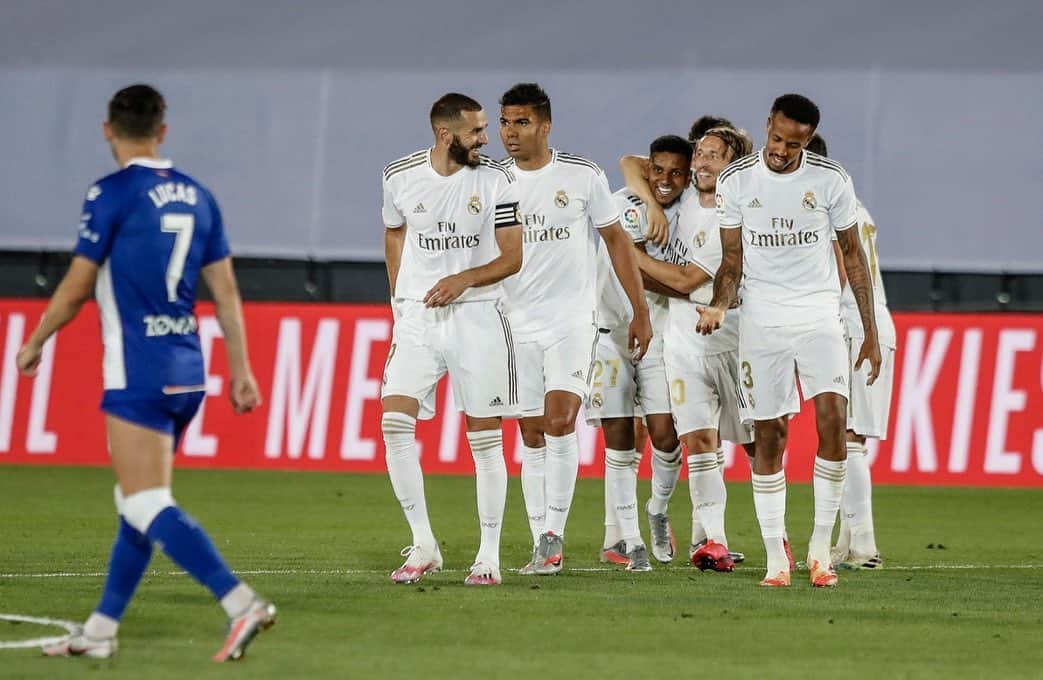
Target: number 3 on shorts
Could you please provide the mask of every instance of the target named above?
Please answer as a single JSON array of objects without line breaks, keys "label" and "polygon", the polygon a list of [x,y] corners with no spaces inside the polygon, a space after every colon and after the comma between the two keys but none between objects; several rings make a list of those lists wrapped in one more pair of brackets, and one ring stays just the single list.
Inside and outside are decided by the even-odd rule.
[{"label": "number 3 on shorts", "polygon": [[743,361],[741,364],[741,369],[743,374],[743,378],[742,382],[743,386],[750,390],[753,386],[753,380],[751,372],[751,364],[747,361]]}]

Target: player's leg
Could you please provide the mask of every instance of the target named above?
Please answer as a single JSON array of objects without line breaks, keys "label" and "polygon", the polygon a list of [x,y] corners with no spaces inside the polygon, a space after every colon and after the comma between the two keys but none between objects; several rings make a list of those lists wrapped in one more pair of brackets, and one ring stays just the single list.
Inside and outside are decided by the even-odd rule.
[{"label": "player's leg", "polygon": [[544,528],[546,509],[545,483],[546,479],[546,445],[543,422],[545,387],[543,368],[543,349],[538,341],[519,343],[515,344],[515,356],[518,368],[520,411],[522,415],[518,422],[522,439],[521,482],[524,501],[534,549]]},{"label": "player's leg", "polygon": [[652,551],[659,562],[670,562],[676,553],[676,541],[668,513],[669,502],[676,487],[683,458],[680,443],[675,432],[671,408],[671,394],[665,365],[663,345],[660,341],[657,349],[652,350],[637,364],[637,399],[648,430],[652,446],[651,467],[652,473],[650,498],[645,507],[646,516],[649,523]]},{"label": "player's leg", "polygon": [[500,542],[507,490],[507,472],[503,449],[502,426],[500,418],[494,417],[483,418],[466,416],[467,436],[475,465],[477,506],[480,528],[480,545],[470,573],[465,582],[469,585],[495,585],[501,583],[500,566]]},{"label": "player's leg", "polygon": [[815,409],[818,445],[814,466],[813,486],[815,502],[814,525],[808,552],[808,563],[812,584],[818,586],[831,586],[837,583],[830,556],[830,543],[841,501],[847,465],[846,433],[849,373],[846,342],[841,321],[837,320],[808,330],[800,336],[796,356],[797,369],[805,396],[812,398]]},{"label": "player's leg", "polygon": [[411,531],[411,543],[401,552],[406,561],[391,573],[392,582],[407,584],[419,581],[425,574],[442,568],[442,557],[430,523],[416,437],[416,419],[430,419],[434,414],[434,394],[438,381],[447,372],[443,354],[432,340],[440,335],[439,330],[445,321],[418,301],[403,300],[397,303],[399,312],[393,330],[392,341],[385,364],[382,388],[382,431],[385,448],[385,458],[392,488]]},{"label": "player's leg", "polygon": [[642,455],[647,447],[650,440],[649,430],[642,415],[633,417],[634,439],[634,448],[638,455],[638,459]]},{"label": "player's leg", "polygon": [[605,440],[606,460],[605,484],[614,505],[606,510],[613,512],[623,546],[610,547],[602,550],[603,561],[626,564],[629,571],[647,571],[651,569],[645,544],[640,534],[637,507],[637,472],[634,462],[637,456],[634,446],[633,418],[629,417],[606,418],[601,423]]}]

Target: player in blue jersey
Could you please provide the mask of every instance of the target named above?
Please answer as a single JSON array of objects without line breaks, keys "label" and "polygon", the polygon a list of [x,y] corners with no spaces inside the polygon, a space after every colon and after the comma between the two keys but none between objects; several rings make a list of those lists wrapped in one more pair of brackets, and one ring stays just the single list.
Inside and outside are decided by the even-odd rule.
[{"label": "player in blue jersey", "polygon": [[101,601],[82,629],[62,643],[44,648],[46,655],[108,658],[116,652],[118,624],[151,558],[154,543],[158,543],[168,556],[211,591],[230,618],[229,633],[214,661],[238,660],[256,633],[274,624],[275,608],[234,576],[201,526],[175,504],[171,491],[172,463],[179,437],[192,419],[205,395],[204,367],[194,312],[196,284],[201,273],[213,295],[228,354],[231,401],[239,414],[260,405],[259,391],[249,364],[240,300],[219,210],[211,192],[158,155],[166,131],[163,96],[149,85],[134,85],[118,91],[110,101],[103,133],[121,170],[98,181],[87,191],[73,259],[36,329],[17,355],[18,368],[27,375],[35,375],[45,341],[73,318],[94,292],[100,311],[104,349],[104,395],[102,403],[112,461],[116,474],[115,501],[120,519]]}]

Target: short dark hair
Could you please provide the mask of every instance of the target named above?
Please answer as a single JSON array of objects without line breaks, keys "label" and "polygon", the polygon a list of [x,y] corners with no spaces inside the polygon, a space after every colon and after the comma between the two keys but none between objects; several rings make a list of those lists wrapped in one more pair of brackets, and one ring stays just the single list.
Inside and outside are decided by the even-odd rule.
[{"label": "short dark hair", "polygon": [[713,136],[719,139],[724,143],[725,147],[731,149],[732,155],[730,160],[733,161],[748,155],[753,151],[753,142],[745,132],[729,127],[716,127],[706,131],[703,137]]},{"label": "short dark hair", "polygon": [[501,106],[529,106],[544,119],[548,121],[552,120],[551,105],[549,97],[545,91],[536,83],[517,83],[505,92],[498,101]]},{"label": "short dark hair", "polygon": [[145,84],[136,84],[124,88],[115,93],[108,103],[108,123],[118,137],[134,139],[147,139],[158,135],[163,124],[166,107],[163,96],[154,88]]},{"label": "short dark hair", "polygon": [[779,96],[774,102],[770,111],[770,115],[780,112],[788,118],[802,124],[808,125],[814,130],[818,126],[820,119],[820,112],[817,106],[808,98],[799,94],[790,93]]},{"label": "short dark hair", "polygon": [[688,136],[688,141],[693,144],[697,143],[700,138],[709,130],[713,128],[724,127],[731,128],[735,127],[731,121],[722,117],[704,115],[694,121],[690,129]]},{"label": "short dark hair", "polygon": [[824,157],[828,157],[828,150],[827,145],[823,137],[816,132],[811,139],[805,148],[808,151]]},{"label": "short dark hair", "polygon": [[693,151],[692,146],[688,141],[681,137],[676,135],[665,135],[659,137],[652,141],[649,150],[649,158],[658,153],[671,153],[683,156],[686,160],[686,167],[691,165]]},{"label": "short dark hair", "polygon": [[447,93],[438,99],[432,106],[430,113],[430,121],[433,129],[437,127],[436,123],[440,121],[446,122],[458,120],[464,111],[476,112],[482,110],[482,106],[474,99],[466,95],[458,93]]}]

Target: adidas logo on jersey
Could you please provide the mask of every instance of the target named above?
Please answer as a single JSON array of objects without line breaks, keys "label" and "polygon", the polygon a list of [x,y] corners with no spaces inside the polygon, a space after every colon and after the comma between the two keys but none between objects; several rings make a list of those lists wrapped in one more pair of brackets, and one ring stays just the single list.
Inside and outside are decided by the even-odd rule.
[{"label": "adidas logo on jersey", "polygon": [[427,212],[423,204],[424,203],[418,203],[414,209],[412,214],[423,214]]},{"label": "adidas logo on jersey", "polygon": [[758,199],[758,198],[755,197],[747,206],[749,208],[761,208],[762,206]]},{"label": "adidas logo on jersey", "polygon": [[489,404],[490,407],[501,406],[503,406],[503,403],[499,395],[492,400]]}]

